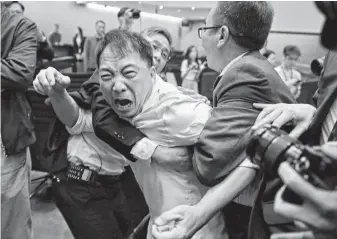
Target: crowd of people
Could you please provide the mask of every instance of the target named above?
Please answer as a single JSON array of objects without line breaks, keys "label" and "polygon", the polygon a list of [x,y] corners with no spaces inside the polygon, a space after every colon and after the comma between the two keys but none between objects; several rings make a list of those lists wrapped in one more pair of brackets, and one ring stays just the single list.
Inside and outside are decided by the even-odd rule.
[{"label": "crowd of people", "polygon": [[[177,87],[164,81],[160,76],[170,57],[172,37],[164,27],[150,27],[139,33],[132,32],[132,9],[122,8],[118,14],[120,28],[105,32],[105,22],[96,21],[97,36],[84,38],[81,27],[73,39],[78,59],[88,59],[85,66],[94,73],[76,92],[66,92],[72,79],[51,67],[41,70],[36,74],[39,31],[35,23],[28,19],[19,10],[10,10],[10,5],[1,3],[1,40],[2,44],[1,59],[1,230],[2,238],[32,238],[32,224],[29,197],[29,184],[31,165],[29,148],[36,140],[31,117],[32,113],[24,92],[32,84],[36,92],[47,97],[57,117],[52,123],[46,145],[46,160],[52,160],[52,193],[56,204],[76,239],[95,238],[220,239],[228,235],[230,239],[309,238],[337,238],[337,191],[319,188],[307,181],[287,161],[281,164],[275,177],[280,177],[282,183],[274,184],[262,168],[246,155],[246,148],[250,138],[250,132],[268,124],[280,127],[291,122],[293,128],[290,135],[305,144],[319,147],[322,156],[337,163],[337,47],[330,47],[319,82],[315,100],[317,107],[295,103],[301,88],[301,75],[293,68],[301,53],[297,46],[285,46],[283,63],[274,69],[272,51],[261,53],[270,31],[274,16],[273,6],[267,2],[217,2],[206,17],[205,26],[197,30],[206,54],[207,67],[219,73],[214,85],[212,107],[208,99],[198,94],[198,78],[206,64],[201,62],[195,45],[188,48],[181,66],[182,87]],[[337,22],[336,2],[324,2],[319,5],[321,12],[330,14],[326,26]],[[303,199],[303,204],[295,204],[284,199],[283,194],[286,186]],[[62,37],[54,33],[54,40],[59,43]],[[337,186],[336,176],[328,181]],[[325,26],[322,36],[326,35],[330,28]]]}]

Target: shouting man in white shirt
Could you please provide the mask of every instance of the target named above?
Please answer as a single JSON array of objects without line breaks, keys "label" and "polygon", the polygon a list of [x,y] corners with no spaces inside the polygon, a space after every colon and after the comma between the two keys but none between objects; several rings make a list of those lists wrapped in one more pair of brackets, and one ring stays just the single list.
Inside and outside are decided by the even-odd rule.
[{"label": "shouting man in white shirt", "polygon": [[[49,96],[52,105],[59,120],[66,125],[69,136],[66,149],[66,156],[69,163],[68,171],[80,173],[75,170],[83,170],[83,178],[88,180],[74,180],[74,175],[63,171],[56,174],[53,184],[53,193],[56,203],[66,220],[75,238],[126,238],[148,212],[143,212],[146,207],[143,196],[139,193],[142,198],[137,198],[139,189],[124,185],[132,183],[131,175],[124,170],[130,160],[118,153],[118,149],[113,149],[95,136],[92,124],[92,111],[82,108],[65,90],[70,83],[70,79],[58,72],[53,68],[49,68],[40,72],[34,82],[34,88],[38,93]],[[157,72],[161,72],[167,63],[170,53],[171,37],[166,29],[159,27],[152,27],[144,30],[142,34],[150,43],[152,47],[158,49],[153,56],[154,65]],[[137,205],[131,205],[125,208],[125,204],[132,204],[133,199],[137,199]],[[129,178],[120,185],[122,175]],[[123,192],[127,193],[126,199]],[[132,190],[137,192],[127,192]]]},{"label": "shouting man in white shirt", "polygon": [[[104,97],[113,110],[122,118],[128,121],[155,143],[165,147],[188,146],[195,144],[211,112],[211,107],[207,105],[204,99],[195,99],[185,94],[172,85],[165,82],[157,76],[153,63],[153,52],[150,44],[138,34],[119,30],[112,30],[106,35],[102,45],[97,51],[97,55],[100,78],[100,87]],[[193,205],[199,202],[201,198],[207,191],[207,187],[201,185],[196,176],[192,167],[179,171],[156,162],[138,160],[130,165],[143,192],[150,211],[151,218],[147,238],[152,239],[151,230],[153,221],[162,213],[178,205]],[[210,222],[197,233],[193,238],[204,238],[215,239],[224,237],[224,223],[221,215],[217,214]]]}]

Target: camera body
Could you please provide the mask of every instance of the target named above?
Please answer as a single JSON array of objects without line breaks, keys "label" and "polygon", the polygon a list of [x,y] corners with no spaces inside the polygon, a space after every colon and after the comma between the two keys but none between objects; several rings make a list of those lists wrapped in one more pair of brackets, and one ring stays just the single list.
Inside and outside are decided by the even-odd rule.
[{"label": "camera body", "polygon": [[333,164],[332,160],[322,154],[319,147],[311,147],[303,144],[299,141],[291,137],[284,131],[270,125],[266,125],[252,132],[252,137],[249,142],[247,148],[247,154],[255,164],[259,165],[271,178],[276,178],[278,174],[277,169],[282,162],[286,161],[305,179],[317,187],[325,189],[332,190],[334,187],[323,180],[327,177],[333,175]]},{"label": "camera body", "polygon": [[132,18],[135,19],[139,19],[140,18],[140,14],[141,10],[135,8],[131,8],[133,9],[130,9],[130,11],[132,14]]}]

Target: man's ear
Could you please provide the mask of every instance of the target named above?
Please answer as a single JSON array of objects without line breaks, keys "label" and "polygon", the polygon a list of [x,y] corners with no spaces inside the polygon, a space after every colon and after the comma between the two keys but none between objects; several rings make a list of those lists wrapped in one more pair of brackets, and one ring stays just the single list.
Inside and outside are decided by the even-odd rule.
[{"label": "man's ear", "polygon": [[218,41],[217,46],[219,48],[225,44],[228,40],[229,36],[229,30],[227,26],[222,26],[219,31]]}]

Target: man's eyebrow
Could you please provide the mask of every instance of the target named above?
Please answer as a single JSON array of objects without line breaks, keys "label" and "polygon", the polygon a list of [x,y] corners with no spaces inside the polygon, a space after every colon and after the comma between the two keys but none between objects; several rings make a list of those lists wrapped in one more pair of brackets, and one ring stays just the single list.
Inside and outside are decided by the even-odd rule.
[{"label": "man's eyebrow", "polygon": [[138,68],[138,66],[134,64],[130,63],[124,66],[123,67],[121,71],[123,71],[127,68],[130,67],[134,67]]},{"label": "man's eyebrow", "polygon": [[164,44],[163,44],[160,42],[156,40],[151,41],[157,44],[162,48],[164,48],[164,50],[166,50],[170,52],[170,48],[168,45],[168,47]]},{"label": "man's eyebrow", "polygon": [[106,71],[113,72],[114,70],[109,67],[105,66],[103,66],[99,68],[99,71]]}]

